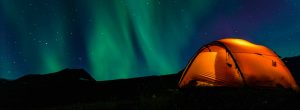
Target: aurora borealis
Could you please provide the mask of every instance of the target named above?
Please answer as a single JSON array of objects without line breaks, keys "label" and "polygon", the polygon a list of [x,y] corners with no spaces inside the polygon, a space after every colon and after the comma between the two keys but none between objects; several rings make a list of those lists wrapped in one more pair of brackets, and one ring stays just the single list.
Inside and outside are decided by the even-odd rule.
[{"label": "aurora borealis", "polygon": [[184,68],[190,58],[201,46],[214,40],[226,37],[237,37],[245,39],[255,43],[265,45],[275,51],[282,57],[287,57],[300,55],[299,40],[300,42],[300,1],[294,0],[232,0],[228,1],[220,0],[0,0],[0,77],[12,79],[28,74],[46,73],[55,72],[65,68],[83,68],[89,72],[96,80],[106,80],[175,73]]}]

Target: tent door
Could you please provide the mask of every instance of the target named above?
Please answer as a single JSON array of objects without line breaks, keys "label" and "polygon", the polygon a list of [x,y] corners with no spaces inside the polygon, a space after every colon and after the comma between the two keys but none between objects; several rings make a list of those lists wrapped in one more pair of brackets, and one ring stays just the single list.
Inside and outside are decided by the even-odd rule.
[{"label": "tent door", "polygon": [[201,52],[196,58],[190,68],[189,72],[193,73],[197,73],[192,76],[196,78],[194,79],[205,80],[214,80],[216,79],[215,70],[215,64],[217,53],[218,52]]}]

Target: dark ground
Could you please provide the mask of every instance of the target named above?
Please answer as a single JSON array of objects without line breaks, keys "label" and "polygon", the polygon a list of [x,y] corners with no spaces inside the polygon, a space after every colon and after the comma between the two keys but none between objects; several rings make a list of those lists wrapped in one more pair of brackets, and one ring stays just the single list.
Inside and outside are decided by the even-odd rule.
[{"label": "dark ground", "polygon": [[[77,69],[66,69],[59,72],[45,75],[28,75],[13,81],[9,81],[4,79],[0,79],[0,110],[24,110],[28,109],[33,110],[90,110],[115,109],[158,110],[173,109],[177,110],[194,109],[241,109],[246,110],[269,109],[300,109],[300,93],[290,90],[279,88],[234,88],[222,87],[210,88],[206,87],[183,89],[178,89],[176,85],[179,79],[181,72],[175,74],[160,76],[154,76],[138,78],[107,81],[96,81],[87,73],[83,70]],[[283,59],[293,74],[296,81],[299,81],[299,72],[300,57],[295,57],[291,58],[285,58]]]}]

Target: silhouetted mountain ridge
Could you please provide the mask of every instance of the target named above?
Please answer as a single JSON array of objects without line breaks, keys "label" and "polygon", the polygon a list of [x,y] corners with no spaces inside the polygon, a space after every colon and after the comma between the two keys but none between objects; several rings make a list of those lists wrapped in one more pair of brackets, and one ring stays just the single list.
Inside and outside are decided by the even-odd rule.
[{"label": "silhouetted mountain ridge", "polygon": [[0,79],[0,84],[9,82],[9,80],[1,78]]},{"label": "silhouetted mountain ridge", "polygon": [[293,57],[287,57],[282,59],[283,61],[289,69],[292,74],[298,85],[300,84],[300,56],[295,56]]},{"label": "silhouetted mountain ridge", "polygon": [[92,76],[83,69],[65,69],[58,72],[41,75],[39,74],[34,74],[26,75],[15,80],[17,82],[45,82],[49,81],[54,82],[62,82],[77,81],[81,81],[79,80],[86,81],[96,81]]}]

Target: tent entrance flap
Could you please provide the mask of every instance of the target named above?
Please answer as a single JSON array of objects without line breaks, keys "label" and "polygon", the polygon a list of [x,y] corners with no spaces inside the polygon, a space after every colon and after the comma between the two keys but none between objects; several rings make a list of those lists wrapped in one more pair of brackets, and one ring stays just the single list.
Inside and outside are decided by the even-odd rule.
[{"label": "tent entrance flap", "polygon": [[[196,58],[191,66],[190,70],[188,71],[192,73],[197,73],[193,75],[196,75],[191,77],[194,77],[195,79],[202,80],[214,80],[216,79],[215,70],[215,64],[217,53],[218,52],[203,52],[199,54]],[[203,78],[207,78],[208,79],[203,79]]]}]

